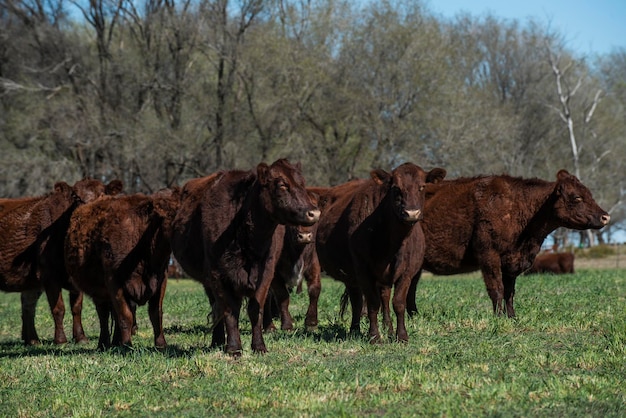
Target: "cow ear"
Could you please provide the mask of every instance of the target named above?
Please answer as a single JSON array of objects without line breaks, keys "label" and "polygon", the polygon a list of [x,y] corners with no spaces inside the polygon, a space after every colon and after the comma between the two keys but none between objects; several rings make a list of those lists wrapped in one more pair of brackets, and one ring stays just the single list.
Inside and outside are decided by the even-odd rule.
[{"label": "cow ear", "polygon": [[270,174],[270,170],[269,166],[265,163],[259,163],[257,167],[257,177],[260,184],[265,185],[269,183]]},{"label": "cow ear", "polygon": [[108,183],[105,187],[105,194],[113,196],[118,195],[116,194],[122,193],[121,192],[123,188],[123,184],[121,180],[115,179]]},{"label": "cow ear", "polygon": [[54,187],[54,191],[57,193],[61,193],[68,194],[72,192],[72,188],[65,182],[62,181],[60,182],[55,183]]},{"label": "cow ear", "polygon": [[376,169],[371,171],[370,175],[373,180],[378,184],[381,185],[383,184],[390,179],[391,175],[385,171],[381,169]]},{"label": "cow ear", "polygon": [[557,173],[557,177],[556,175],[558,181],[563,181],[572,177],[573,177],[569,172],[564,169],[562,169]]},{"label": "cow ear", "polygon": [[447,173],[445,169],[441,168],[433,168],[427,175],[426,183],[438,183],[444,179]]}]

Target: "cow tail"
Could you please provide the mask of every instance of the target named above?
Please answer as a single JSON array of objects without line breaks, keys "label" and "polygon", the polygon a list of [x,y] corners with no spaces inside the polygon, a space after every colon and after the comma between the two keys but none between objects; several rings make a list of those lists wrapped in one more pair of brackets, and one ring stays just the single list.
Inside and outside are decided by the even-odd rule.
[{"label": "cow tail", "polygon": [[349,301],[349,293],[347,287],[346,288],[341,296],[340,303],[340,316],[341,320],[343,320]]}]

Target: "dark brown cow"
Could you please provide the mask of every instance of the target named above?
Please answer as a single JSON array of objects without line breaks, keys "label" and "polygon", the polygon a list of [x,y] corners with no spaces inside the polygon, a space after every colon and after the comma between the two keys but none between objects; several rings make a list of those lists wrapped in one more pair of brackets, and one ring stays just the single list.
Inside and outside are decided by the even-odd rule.
[{"label": "dark brown cow", "polygon": [[573,253],[545,253],[537,255],[530,269],[526,273],[530,274],[535,273],[571,274],[574,274],[574,261],[575,257]]},{"label": "dark brown cow", "polygon": [[[345,283],[350,298],[352,313],[351,332],[360,333],[360,316],[364,295],[367,303],[369,322],[369,337],[372,342],[380,341],[377,319],[383,289],[394,289],[393,307],[397,317],[396,338],[401,341],[408,341],[404,319],[406,295],[411,280],[421,267],[424,251],[424,239],[420,224],[426,183],[439,181],[445,177],[445,170],[436,168],[427,173],[416,165],[405,163],[389,173],[382,170],[371,171],[371,179],[351,182],[352,186],[340,185],[341,193],[334,194],[336,199],[323,209],[316,235],[316,250],[322,269],[335,279]],[[389,334],[393,334],[392,320],[386,316],[385,325]]]},{"label": "dark brown cow", "polygon": [[[294,166],[284,159],[279,159],[270,166],[264,163],[259,164],[256,170],[220,172],[207,177],[190,180],[183,188],[181,206],[174,221],[173,252],[183,268],[191,277],[203,284],[212,306],[213,317],[215,321],[212,338],[212,346],[223,347],[228,354],[239,355],[242,349],[239,328],[239,318],[243,297],[249,297],[247,310],[252,326],[252,350],[256,352],[267,352],[262,333],[262,315],[265,302],[273,276],[278,255],[279,242],[283,239],[282,234],[275,234],[278,224],[311,225],[318,221],[319,212],[304,188],[304,181],[299,164]],[[225,340],[224,327],[228,336]]]},{"label": "dark brown cow", "polygon": [[[448,275],[481,270],[494,312],[499,315],[506,312],[509,317],[515,317],[513,302],[516,278],[530,267],[546,236],[559,227],[581,230],[588,229],[598,229],[608,224],[611,216],[597,205],[588,189],[574,176],[561,169],[557,174],[555,182],[533,179],[514,178],[506,175],[455,179],[427,187],[423,227],[426,240],[426,251],[423,268],[437,275]],[[416,312],[415,299],[415,288],[419,279],[418,274],[413,282],[408,299],[408,312]]]},{"label": "dark brown cow", "polygon": [[294,287],[300,289],[303,279],[307,284],[309,299],[309,307],[305,319],[305,326],[307,330],[312,331],[316,329],[318,324],[317,315],[317,304],[321,290],[320,271],[319,263],[311,258],[316,257],[315,246],[313,242],[316,225],[310,226],[285,226],[279,225],[277,229],[285,228],[283,243],[279,258],[275,270],[275,274],[271,286],[270,294],[267,298],[263,317],[265,330],[270,331],[275,329],[272,319],[275,313],[279,315],[281,322],[281,330],[293,330],[293,319],[289,311],[290,293]]},{"label": "dark brown cow", "polygon": [[[148,303],[149,316],[153,327],[155,347],[166,346],[162,324],[162,304],[166,286],[166,271],[171,252],[170,242],[172,222],[179,204],[180,192],[177,188],[163,190],[151,195],[137,194],[101,199],[79,207],[72,216],[65,242],[65,261],[70,280],[74,285],[92,298],[95,304],[100,323],[99,349],[108,348],[111,344],[123,346],[131,345],[131,337],[134,320],[134,307]],[[112,343],[109,328],[109,319],[112,313],[114,317],[115,328]]]},{"label": "dark brown cow", "polygon": [[[321,290],[321,270],[315,249],[315,245],[307,245],[309,236],[314,239],[317,224],[309,227],[297,226],[288,226],[286,230],[284,244],[287,248],[283,247],[271,288],[271,296],[266,306],[270,313],[264,316],[264,330],[269,331],[275,329],[272,319],[277,316],[281,319],[281,330],[293,330],[293,319],[288,309],[290,301],[289,288],[294,279],[297,279],[297,293],[301,292],[303,278],[306,283],[309,303],[305,319],[305,328],[309,331],[317,330],[318,323],[318,303]],[[333,187],[307,187],[307,190],[322,211],[342,196],[352,190],[359,184],[363,184],[368,180],[356,179]]]},{"label": "dark brown cow", "polygon": [[97,180],[83,179],[71,187],[66,182],[60,182],[55,185],[54,191],[44,196],[13,199],[0,199],[0,290],[11,292],[21,292],[22,314],[22,338],[26,344],[37,344],[39,340],[35,326],[36,303],[44,288],[45,290],[55,324],[54,343],[58,344],[65,343],[67,339],[63,329],[63,320],[65,308],[62,296],[62,288],[69,289],[73,316],[73,337],[76,342],[86,341],[81,322],[82,295],[69,284],[63,261],[63,242],[71,214],[79,205],[93,200],[105,194],[118,194],[122,188],[122,183],[118,180],[114,180],[107,185]]}]

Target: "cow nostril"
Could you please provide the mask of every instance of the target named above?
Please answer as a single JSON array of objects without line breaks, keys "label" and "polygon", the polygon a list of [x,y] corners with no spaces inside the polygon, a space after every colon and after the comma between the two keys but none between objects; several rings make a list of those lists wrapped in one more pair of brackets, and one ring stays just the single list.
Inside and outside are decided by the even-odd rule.
[{"label": "cow nostril", "polygon": [[418,210],[405,210],[405,215],[407,219],[408,220],[415,221],[413,220],[418,220],[421,214],[421,210],[417,209]]},{"label": "cow nostril", "polygon": [[320,211],[318,210],[311,210],[313,211],[308,211],[306,215],[308,220],[309,219],[315,221],[319,219],[320,213]]},{"label": "cow nostril", "polygon": [[605,225],[609,223],[610,219],[610,215],[606,214],[601,216],[601,222]]}]

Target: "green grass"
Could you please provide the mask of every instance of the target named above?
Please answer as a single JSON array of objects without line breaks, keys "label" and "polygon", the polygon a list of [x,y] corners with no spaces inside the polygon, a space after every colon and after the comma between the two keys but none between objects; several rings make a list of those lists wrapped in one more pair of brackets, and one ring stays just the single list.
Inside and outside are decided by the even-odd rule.
[{"label": "green grass", "polygon": [[[0,294],[0,416],[25,417],[52,416],[349,416],[497,416],[617,417],[626,415],[626,270],[582,270],[571,276],[533,275],[518,278],[515,320],[494,317],[480,276],[424,277],[418,289],[418,315],[408,320],[409,343],[368,344],[365,337],[349,337],[346,332],[349,325],[337,315],[342,285],[324,278],[320,308],[320,332],[303,332],[303,316],[308,302],[306,294],[294,295],[291,308],[298,328],[293,332],[278,332],[265,336],[269,352],[265,356],[250,353],[250,322],[242,312],[243,357],[234,359],[208,347],[210,340],[207,326],[208,302],[199,284],[188,280],[170,281],[164,305],[167,348],[161,352],[152,347],[152,334],[145,306],[138,309],[140,331],[131,350],[96,351],[98,330],[93,303],[86,299],[84,311],[85,328],[92,341],[85,345],[54,346],[51,341],[53,326],[44,297],[39,302],[37,317],[38,332],[44,343],[37,347],[23,347],[20,341],[19,294]],[[70,318],[66,318],[66,331],[70,331]]]}]

